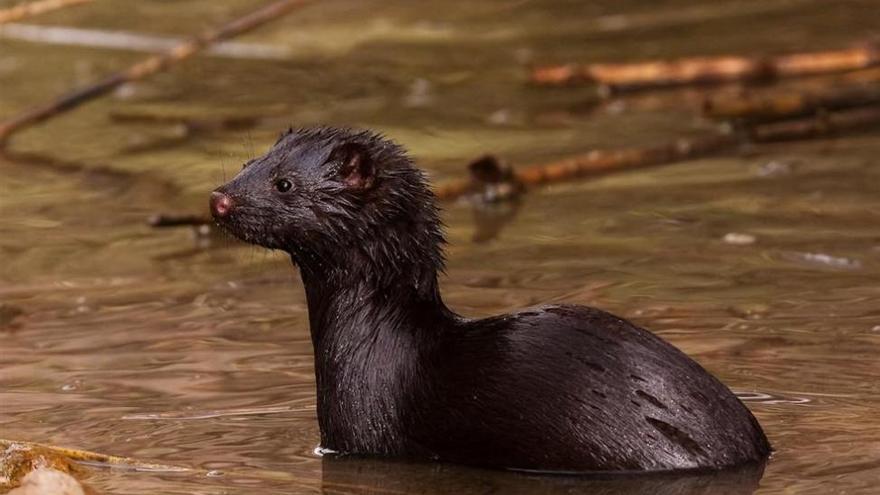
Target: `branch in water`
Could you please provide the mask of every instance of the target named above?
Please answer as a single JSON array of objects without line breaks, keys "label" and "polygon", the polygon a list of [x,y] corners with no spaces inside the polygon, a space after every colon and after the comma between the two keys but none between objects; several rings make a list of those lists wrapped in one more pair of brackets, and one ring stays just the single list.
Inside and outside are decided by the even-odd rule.
[{"label": "branch in water", "polygon": [[[548,163],[533,165],[509,172],[510,180],[521,186],[532,186],[648,166],[666,164],[697,158],[730,149],[738,143],[739,139],[732,135],[714,135],[681,139],[658,146],[612,150],[596,150]],[[462,196],[476,194],[482,196],[483,182],[473,177],[446,182],[438,186],[434,192],[440,200],[451,200]]]},{"label": "branch in water", "polygon": [[850,87],[848,88],[839,88],[818,92],[776,92],[769,94],[747,94],[736,97],[729,96],[709,97],[704,101],[703,112],[705,116],[718,120],[740,120],[752,123],[776,121],[813,115],[825,112],[868,106],[880,103],[880,87]]},{"label": "branch in water", "polygon": [[[494,200],[507,199],[492,193],[503,184],[510,184],[514,190],[530,186],[535,186],[651,166],[665,165],[710,156],[714,156],[733,150],[746,139],[761,143],[817,138],[845,131],[856,130],[880,124],[880,104],[866,107],[821,114],[813,117],[750,125],[745,128],[744,136],[733,134],[714,134],[690,138],[683,138],[657,146],[611,150],[596,150],[551,162],[523,167],[517,170],[507,166],[503,171],[503,180],[487,181],[474,174],[474,163],[471,167],[471,177],[452,180],[436,186],[435,193],[440,200],[451,200],[466,196],[481,198],[488,197]],[[475,163],[485,168],[495,163],[488,158],[482,158]]]},{"label": "branch in water", "polygon": [[856,70],[880,65],[880,50],[876,44],[867,43],[848,49],[801,53],[773,56],[734,56],[698,57],[630,63],[606,63],[557,65],[534,68],[530,75],[531,83],[547,86],[561,86],[597,83],[609,92],[681,85],[770,80]]},{"label": "branch in water", "polygon": [[216,42],[234,37],[254,29],[266,23],[279,18],[310,0],[278,0],[228,23],[220,28],[209,30],[185,42],[181,43],[163,54],[152,56],[120,72],[113,74],[94,84],[71,92],[51,102],[27,111],[0,124],[0,147],[4,144],[12,134],[74,108],[86,102],[108,93],[123,83],[139,80],[167,69],[177,63],[187,59]]}]

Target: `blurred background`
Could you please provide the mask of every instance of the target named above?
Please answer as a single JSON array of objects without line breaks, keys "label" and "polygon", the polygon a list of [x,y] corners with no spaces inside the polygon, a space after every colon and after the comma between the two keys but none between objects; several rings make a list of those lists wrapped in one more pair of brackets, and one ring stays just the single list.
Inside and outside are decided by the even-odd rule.
[{"label": "blurred background", "polygon": [[[203,226],[155,229],[146,220],[159,213],[205,216],[210,191],[268,148],[288,125],[335,124],[374,128],[407,147],[436,183],[468,176],[467,163],[489,152],[518,167],[549,162],[595,149],[643,148],[719,131],[719,123],[700,111],[712,95],[781,94],[834,89],[849,83],[845,77],[603,94],[595,84],[542,87],[528,81],[531,67],[562,63],[617,63],[696,56],[741,55],[751,57],[845,49],[879,39],[880,5],[877,0],[599,1],[509,0],[428,2],[327,0],[305,5],[276,20],[154,75],[116,87],[110,94],[13,136],[0,158],[0,437],[75,447],[196,469],[198,474],[91,469],[84,481],[99,493],[344,493],[460,492],[577,493],[602,491],[577,481],[548,482],[457,468],[371,464],[357,477],[312,453],[318,442],[308,321],[300,278],[284,256],[235,242]],[[461,200],[443,203],[449,240],[449,273],[441,280],[448,304],[467,316],[479,316],[552,301],[594,305],[632,319],[679,346],[736,391],[759,418],[776,450],[757,493],[874,493],[880,473],[880,381],[880,125],[789,141],[742,143],[701,159],[537,187],[511,203],[490,205]],[[244,15],[260,4],[238,0],[96,1],[0,25],[0,121],[90,84],[191,36]],[[858,86],[877,92],[879,77]],[[22,2],[0,0],[0,11]],[[747,494],[755,487],[734,481]]]}]

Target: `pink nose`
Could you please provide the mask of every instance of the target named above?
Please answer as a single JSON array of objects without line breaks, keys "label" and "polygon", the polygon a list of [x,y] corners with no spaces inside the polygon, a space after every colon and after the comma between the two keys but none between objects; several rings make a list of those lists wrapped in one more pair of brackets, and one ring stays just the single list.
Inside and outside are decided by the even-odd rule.
[{"label": "pink nose", "polygon": [[223,193],[215,191],[211,193],[210,200],[210,205],[212,213],[215,217],[224,217],[229,214],[233,207],[233,201],[229,196]]}]

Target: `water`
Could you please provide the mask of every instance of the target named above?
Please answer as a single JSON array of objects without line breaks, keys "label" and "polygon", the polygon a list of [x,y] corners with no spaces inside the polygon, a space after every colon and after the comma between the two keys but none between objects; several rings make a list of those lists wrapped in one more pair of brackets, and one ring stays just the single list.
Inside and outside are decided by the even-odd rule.
[{"label": "water", "polygon": [[[765,146],[743,153],[545,188],[530,194],[496,239],[477,243],[473,213],[466,205],[444,204],[449,237],[449,272],[441,281],[448,304],[467,315],[479,316],[547,302],[589,303],[632,319],[682,348],[739,393],[762,423],[776,450],[764,473],[733,473],[722,479],[585,480],[369,460],[339,460],[318,457],[311,354],[302,282],[284,257],[220,237],[204,250],[187,229],[151,230],[143,220],[155,212],[206,212],[207,192],[272,143],[282,126],[324,121],[376,127],[405,145],[436,179],[461,176],[465,162],[489,150],[522,165],[590,148],[649,145],[708,128],[674,92],[656,106],[627,103],[597,110],[592,90],[539,90],[522,85],[524,64],[553,61],[630,59],[704,53],[773,52],[843,46],[879,33],[880,19],[874,1],[819,2],[809,0],[720,2],[511,2],[337,2],[317,4],[238,41],[285,47],[292,59],[275,61],[202,57],[20,135],[13,144],[16,157],[0,159],[0,268],[0,370],[0,437],[71,446],[193,469],[188,473],[93,470],[86,482],[101,493],[529,493],[751,493],[831,493],[872,494],[880,477],[880,384],[880,167],[880,140],[875,130],[832,140]],[[143,56],[123,51],[51,46],[0,39],[0,115],[8,115]],[[249,2],[196,0],[173,7],[163,2],[139,2],[137,12],[106,1],[46,16],[33,23],[180,35],[246,10]],[[269,116],[254,128],[186,133],[173,124],[119,123],[107,117],[113,112],[146,112],[204,117],[243,114]]]}]

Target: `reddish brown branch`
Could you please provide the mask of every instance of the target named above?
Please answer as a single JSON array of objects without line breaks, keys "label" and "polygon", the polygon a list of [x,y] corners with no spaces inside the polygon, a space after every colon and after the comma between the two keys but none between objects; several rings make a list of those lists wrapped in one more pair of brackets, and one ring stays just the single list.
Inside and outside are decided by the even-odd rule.
[{"label": "reddish brown branch", "polygon": [[795,92],[763,94],[748,94],[736,96],[709,97],[704,101],[703,112],[707,117],[722,120],[746,120],[750,122],[758,122],[775,121],[816,114],[824,112],[866,106],[880,103],[880,87],[851,87],[815,92]]},{"label": "reddish brown branch", "polygon": [[[735,148],[744,139],[732,134],[714,134],[700,137],[679,139],[659,146],[613,150],[597,150],[548,163],[527,166],[517,170],[506,167],[506,180],[515,188],[535,186],[621,171],[680,162],[725,153]],[[814,138],[876,125],[880,125],[880,105],[865,107],[824,114],[817,117],[805,118],[753,125],[745,129],[745,138],[761,143]],[[465,196],[490,197],[497,197],[494,193],[504,182],[485,181],[471,171],[471,177],[444,182],[435,188],[435,195],[442,200],[450,200]],[[481,158],[479,163],[488,163],[488,158]]]},{"label": "reddish brown branch", "polygon": [[34,2],[25,3],[8,8],[0,10],[0,25],[17,21],[25,18],[37,16],[45,13],[71,6],[79,5],[92,2],[94,0],[39,0]]},{"label": "reddish brown branch", "polygon": [[68,111],[84,103],[107,93],[124,83],[139,80],[163,70],[192,56],[215,42],[228,39],[252,30],[266,23],[279,18],[294,9],[308,2],[310,0],[277,0],[221,27],[207,31],[174,47],[165,53],[149,57],[123,71],[113,74],[94,84],[71,92],[41,106],[31,109],[0,124],[0,146],[13,134],[25,128],[34,125],[63,112]]},{"label": "reddish brown branch", "polygon": [[[513,180],[524,186],[532,186],[618,171],[671,163],[697,158],[730,149],[738,142],[736,137],[729,135],[711,135],[702,137],[681,139],[660,146],[615,150],[594,150],[587,153],[544,164],[528,166],[513,172]],[[474,193],[481,193],[482,183],[470,178],[450,181],[439,185],[434,191],[440,200],[447,200]]]},{"label": "reddish brown branch", "polygon": [[558,86],[591,83],[598,84],[613,90],[621,90],[680,85],[763,80],[805,76],[862,69],[880,64],[880,50],[876,44],[866,44],[858,47],[840,50],[782,55],[770,57],[758,56],[731,56],[683,58],[676,60],[618,64],[614,63],[574,64],[538,67],[531,72],[531,81],[538,85]]},{"label": "reddish brown branch", "polygon": [[616,150],[595,150],[583,155],[576,156],[547,164],[529,167],[518,171],[516,177],[526,185],[537,185],[574,178],[648,166],[672,163],[692,159],[729,149],[738,142],[732,135],[712,135],[703,137],[684,139],[654,147]]}]

